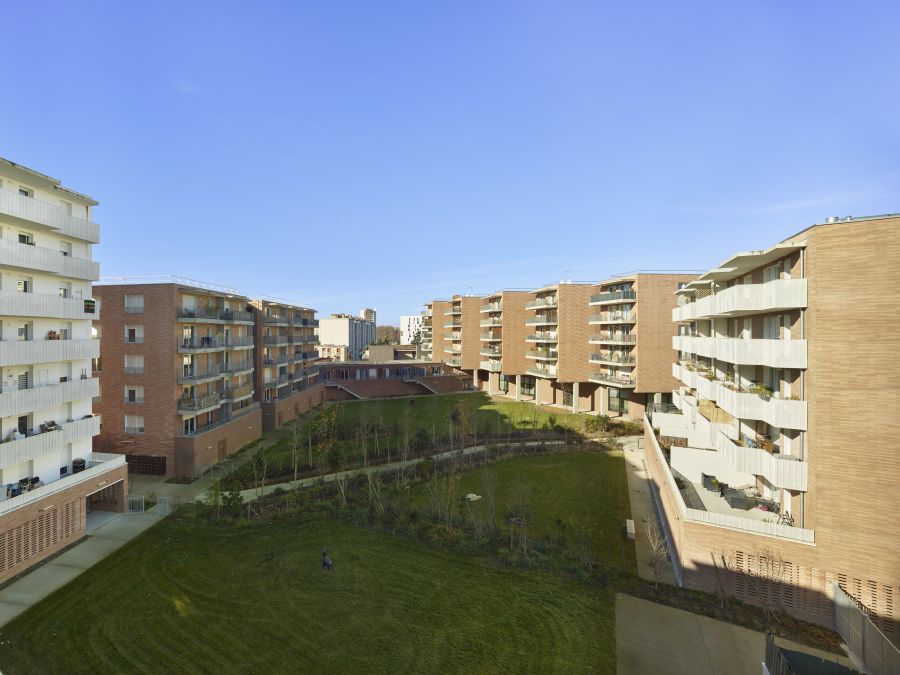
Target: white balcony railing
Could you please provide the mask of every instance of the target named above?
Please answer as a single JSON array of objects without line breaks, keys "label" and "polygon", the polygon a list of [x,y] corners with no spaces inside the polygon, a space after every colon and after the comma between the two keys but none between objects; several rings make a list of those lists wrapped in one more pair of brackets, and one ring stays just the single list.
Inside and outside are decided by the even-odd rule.
[{"label": "white balcony railing", "polygon": [[96,223],[67,214],[60,206],[45,202],[4,189],[0,189],[0,213],[43,225],[57,231],[61,234],[93,243],[99,243],[99,227]]},{"label": "white balcony railing", "polygon": [[33,317],[59,318],[66,319],[93,319],[96,315],[85,312],[85,300],[81,298],[65,298],[55,294],[25,293],[14,291],[0,291],[0,316]]},{"label": "white balcony railing", "polygon": [[59,383],[25,389],[8,389],[4,387],[0,397],[0,417],[17,416],[44,409],[53,408],[68,402],[93,398],[99,395],[99,381],[95,378],[87,378],[63,383]]},{"label": "white balcony railing", "polygon": [[658,486],[658,489],[666,489],[673,499],[682,518],[689,521],[709,525],[729,528],[757,534],[780,537],[810,544],[815,542],[813,530],[772,523],[726,514],[711,512],[699,509],[687,508],[682,495],[676,484],[647,417],[645,415],[644,422],[645,430],[650,430],[651,446],[647,451],[654,454],[653,460],[660,468],[663,473],[663,484]]},{"label": "white balcony railing", "polygon": [[101,490],[111,484],[103,477],[109,472],[126,465],[125,454],[103,453],[92,453],[85,454],[86,467],[84,471],[66,476],[18,496],[0,501],[0,516],[16,509],[67,489],[87,483],[94,482],[97,490]]},{"label": "white balcony railing", "polygon": [[711,295],[683,305],[672,310],[673,322],[687,321],[718,316],[728,316],[761,312],[767,312],[803,308],[807,307],[807,279],[787,279],[772,281],[760,284],[744,284],[736,285]]},{"label": "white balcony railing", "polygon": [[480,369],[492,372],[500,372],[501,368],[501,361],[480,361]]},{"label": "white balcony railing", "polygon": [[697,390],[700,397],[713,401],[733,417],[745,420],[762,420],[775,427],[802,430],[806,430],[808,422],[808,405],[806,401],[785,399],[776,396],[764,397],[754,393],[730,389],[727,382],[716,380],[710,381],[703,374],[676,363],[672,367],[672,375],[687,386]]},{"label": "white balcony railing", "polygon": [[677,350],[740,365],[760,365],[775,368],[792,368],[805,369],[807,365],[807,340],[781,339],[750,339],[714,337],[673,336],[672,347]]},{"label": "white balcony railing", "polygon": [[99,263],[91,260],[64,255],[60,250],[25,244],[0,238],[0,265],[38,270],[63,277],[95,281],[99,278]]},{"label": "white balcony railing", "polygon": [[5,366],[70,361],[99,358],[99,340],[91,339],[80,340],[38,340],[16,341],[0,341],[0,362]]},{"label": "white balcony railing", "polygon": [[64,445],[80,440],[88,439],[100,433],[100,417],[95,416],[89,418],[61,424],[57,429],[22,438],[10,440],[0,443],[0,466],[13,466],[19,463],[32,460],[50,452],[58,450]]}]

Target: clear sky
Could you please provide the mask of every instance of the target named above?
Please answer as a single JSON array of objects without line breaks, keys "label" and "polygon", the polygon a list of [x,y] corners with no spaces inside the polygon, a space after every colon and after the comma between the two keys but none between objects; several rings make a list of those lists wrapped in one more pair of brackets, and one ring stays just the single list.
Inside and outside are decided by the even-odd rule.
[{"label": "clear sky", "polygon": [[538,286],[559,279],[594,280],[633,269],[706,269],[737,250],[762,248],[828,216],[900,212],[900,4],[893,2],[575,2],[467,2],[27,2],[3,5],[0,101],[0,155],[61,179],[68,186],[98,198],[102,244],[94,249],[103,275],[178,274],[311,305],[324,314],[376,306],[380,323],[392,323],[433,297]]}]

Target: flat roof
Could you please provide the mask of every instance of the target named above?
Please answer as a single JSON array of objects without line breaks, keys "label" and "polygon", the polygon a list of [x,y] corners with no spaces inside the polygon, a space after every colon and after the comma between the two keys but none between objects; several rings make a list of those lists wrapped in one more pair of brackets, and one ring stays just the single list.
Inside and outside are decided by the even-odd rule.
[{"label": "flat roof", "polygon": [[5,158],[0,157],[0,165],[4,165],[19,171],[27,175],[32,178],[38,179],[51,188],[65,193],[92,206],[96,206],[100,203],[89,196],[83,194],[62,186],[61,181],[48,175],[12,161]]},{"label": "flat roof", "polygon": [[780,243],[763,250],[740,252],[733,255],[724,261],[717,267],[702,274],[695,280],[690,282],[675,293],[689,293],[708,286],[711,282],[720,281],[728,281],[741,276],[761,266],[785,256],[806,246],[806,240],[792,243]]}]

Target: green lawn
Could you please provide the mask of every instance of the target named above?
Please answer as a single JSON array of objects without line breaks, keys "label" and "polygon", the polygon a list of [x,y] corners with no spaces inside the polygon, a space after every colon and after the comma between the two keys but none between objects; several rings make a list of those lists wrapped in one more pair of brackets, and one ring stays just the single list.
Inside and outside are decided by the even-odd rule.
[{"label": "green lawn", "polygon": [[[152,529],[0,631],[0,661],[4,673],[139,673],[318,672],[466,672],[615,672],[614,608],[612,594],[547,573],[522,572],[321,518],[305,521],[295,517],[236,527],[220,527],[197,520],[169,520]],[[331,574],[320,571],[320,548],[328,544],[337,569]]]},{"label": "green lawn", "polygon": [[[529,537],[537,538],[547,533],[556,538],[559,531],[558,519],[563,522],[563,528],[581,527],[590,533],[594,554],[603,560],[608,567],[636,573],[635,545],[623,536],[625,520],[631,516],[623,453],[618,450],[603,453],[556,454],[513,459],[490,465],[487,470],[493,473],[496,485],[495,512],[498,524],[504,522],[511,493],[518,483],[524,487],[530,506]],[[483,495],[482,469],[465,475],[460,482],[460,495],[471,493]]]}]

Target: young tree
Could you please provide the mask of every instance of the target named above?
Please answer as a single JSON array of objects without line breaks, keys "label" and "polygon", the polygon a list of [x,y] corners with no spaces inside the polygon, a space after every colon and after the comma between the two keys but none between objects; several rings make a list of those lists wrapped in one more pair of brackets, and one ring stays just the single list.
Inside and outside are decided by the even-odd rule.
[{"label": "young tree", "polygon": [[720,607],[724,608],[727,595],[727,584],[736,570],[736,557],[734,551],[728,551],[724,550],[710,551],[713,566],[716,574],[717,582],[717,593],[720,599]]},{"label": "young tree", "polygon": [[758,597],[763,610],[766,621],[770,621],[774,612],[781,607],[781,600],[783,588],[788,572],[787,564],[781,554],[768,547],[758,551],[756,555],[756,564],[755,569],[751,569],[751,573],[757,578]]},{"label": "young tree", "polygon": [[658,582],[668,558],[668,550],[665,538],[656,521],[649,523],[645,530],[647,541],[649,545],[648,560],[654,579],[654,590],[658,590]]},{"label": "young tree", "polygon": [[252,451],[249,460],[254,477],[254,486],[258,498],[262,497],[265,486],[269,458],[266,450],[263,446],[259,446]]},{"label": "young tree", "polygon": [[291,424],[289,440],[290,445],[293,473],[293,479],[295,482],[298,478],[303,430],[299,418],[295,417]]}]

